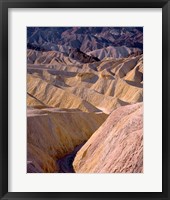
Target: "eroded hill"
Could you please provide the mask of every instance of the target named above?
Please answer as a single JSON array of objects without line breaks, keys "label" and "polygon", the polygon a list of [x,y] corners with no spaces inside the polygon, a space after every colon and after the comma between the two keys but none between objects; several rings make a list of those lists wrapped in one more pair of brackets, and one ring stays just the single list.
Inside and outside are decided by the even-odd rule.
[{"label": "eroded hill", "polygon": [[119,108],[112,112],[110,116],[106,119],[105,123],[94,133],[88,141],[81,149],[77,154],[74,160],[73,165],[76,173],[135,173],[139,173],[143,172],[143,103],[138,103],[133,105],[123,106]]},{"label": "eroded hill", "polygon": [[143,172],[143,66],[143,49],[142,32],[140,28],[124,29],[115,28],[107,29],[103,29],[99,29],[61,28],[54,34],[53,29],[29,29],[27,56],[27,171],[30,173],[67,173],[71,172],[82,173],[139,173]]}]

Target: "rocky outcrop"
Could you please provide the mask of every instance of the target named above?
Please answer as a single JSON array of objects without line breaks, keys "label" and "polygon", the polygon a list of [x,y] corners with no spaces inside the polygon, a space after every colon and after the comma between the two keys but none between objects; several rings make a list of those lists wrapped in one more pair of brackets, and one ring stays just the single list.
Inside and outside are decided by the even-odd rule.
[{"label": "rocky outcrop", "polygon": [[75,158],[73,163],[74,169],[76,173],[143,173],[143,103],[138,103],[133,105],[123,106],[115,110],[111,114],[104,123],[91,137],[86,143],[78,152]]},{"label": "rocky outcrop", "polygon": [[69,57],[73,59],[74,60],[78,61],[82,63],[91,63],[95,62],[100,61],[99,58],[96,57],[92,55],[90,56],[86,54],[78,49],[71,49],[70,52]]}]

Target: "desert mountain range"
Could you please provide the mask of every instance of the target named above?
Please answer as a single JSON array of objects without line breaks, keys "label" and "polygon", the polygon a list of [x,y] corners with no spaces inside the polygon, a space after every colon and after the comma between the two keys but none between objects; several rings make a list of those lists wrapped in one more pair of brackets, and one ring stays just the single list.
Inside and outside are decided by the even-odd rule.
[{"label": "desert mountain range", "polygon": [[27,173],[143,173],[143,29],[139,27],[29,27],[27,30]]},{"label": "desert mountain range", "polygon": [[[49,51],[53,50],[68,54],[70,50],[75,49],[79,49],[85,53],[100,49],[103,49],[105,52],[105,48],[110,48],[114,49],[119,52],[121,57],[121,53],[126,54],[134,49],[143,51],[143,28],[139,27],[81,27],[28,27],[27,32],[27,48],[44,51]],[[118,48],[123,47],[125,48]]]}]

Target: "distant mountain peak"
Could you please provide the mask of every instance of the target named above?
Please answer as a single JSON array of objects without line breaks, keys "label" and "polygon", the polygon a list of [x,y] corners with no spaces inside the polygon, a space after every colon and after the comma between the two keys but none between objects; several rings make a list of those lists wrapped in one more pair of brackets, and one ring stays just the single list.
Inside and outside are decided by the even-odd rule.
[{"label": "distant mountain peak", "polygon": [[27,27],[27,49],[34,49],[40,51],[58,51],[64,53],[69,53],[70,49],[80,49],[80,51],[85,53],[93,51],[107,47],[111,46],[112,47],[119,47],[124,46],[130,48],[137,48],[141,51],[143,51],[143,27]]},{"label": "distant mountain peak", "polygon": [[79,49],[77,49],[73,48],[75,49],[70,49],[69,56],[71,58],[77,61],[84,63],[90,63],[100,61],[97,57],[90,55],[88,55],[83,52]]}]

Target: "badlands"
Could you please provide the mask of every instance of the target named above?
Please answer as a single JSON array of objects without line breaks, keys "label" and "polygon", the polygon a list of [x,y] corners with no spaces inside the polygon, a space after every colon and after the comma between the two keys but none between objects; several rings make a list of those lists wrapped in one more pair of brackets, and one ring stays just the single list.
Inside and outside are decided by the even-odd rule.
[{"label": "badlands", "polygon": [[139,28],[91,28],[85,27],[49,28],[40,28],[30,27],[27,31],[27,173],[143,173],[143,31]]}]

